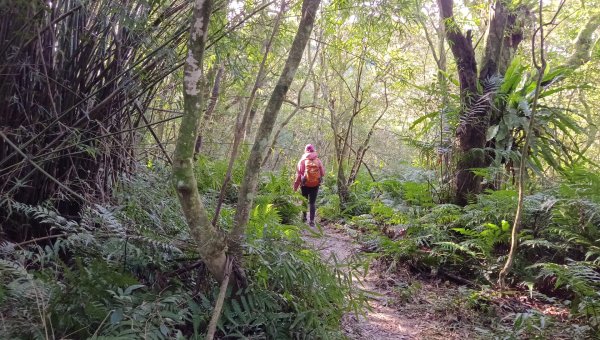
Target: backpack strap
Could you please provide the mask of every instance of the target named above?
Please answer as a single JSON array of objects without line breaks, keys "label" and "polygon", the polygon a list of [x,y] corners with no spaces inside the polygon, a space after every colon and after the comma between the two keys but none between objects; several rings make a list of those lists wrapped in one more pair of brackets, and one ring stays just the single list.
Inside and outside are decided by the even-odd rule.
[{"label": "backpack strap", "polygon": [[307,174],[307,164],[308,158],[305,158],[304,160],[304,164],[305,170],[304,168],[303,176],[306,176]]}]

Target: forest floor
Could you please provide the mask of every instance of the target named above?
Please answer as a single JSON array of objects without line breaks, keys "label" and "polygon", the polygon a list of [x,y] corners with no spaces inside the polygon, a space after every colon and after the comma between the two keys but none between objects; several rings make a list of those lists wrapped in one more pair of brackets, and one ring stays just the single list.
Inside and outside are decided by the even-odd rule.
[{"label": "forest floor", "polygon": [[[346,336],[351,339],[388,339],[393,340],[416,339],[489,339],[498,336],[491,328],[498,330],[498,326],[506,330],[511,328],[512,320],[509,315],[519,309],[523,311],[530,307],[520,302],[519,297],[503,298],[495,298],[495,305],[486,310],[478,310],[469,305],[469,293],[465,287],[440,279],[421,279],[412,274],[402,265],[385,263],[374,260],[368,266],[360,266],[366,259],[360,246],[343,227],[333,224],[323,224],[318,233],[307,231],[303,237],[306,243],[319,252],[324,260],[332,264],[336,263],[349,268],[353,267],[355,288],[363,291],[368,298],[370,307],[363,316],[348,312],[342,319],[342,328]],[[360,270],[360,275],[355,274],[359,267],[366,267],[366,273]],[[562,339],[564,335],[552,332],[555,338]],[[500,304],[503,308],[495,308]]]},{"label": "forest floor", "polygon": [[[407,273],[388,273],[384,265],[379,262],[368,266],[366,273],[362,273],[354,280],[356,288],[362,290],[369,299],[370,310],[366,311],[365,315],[347,314],[342,318],[342,327],[346,336],[351,339],[387,339],[394,340],[417,339],[462,339],[473,338],[469,327],[459,327],[451,324],[459,321],[458,316],[451,312],[447,315],[439,315],[445,314],[443,310],[437,310],[433,304],[442,295],[447,297],[454,294],[447,292],[457,287],[440,286],[411,279]],[[359,261],[360,247],[344,230],[331,225],[321,225],[322,234],[306,233],[304,238],[306,242],[320,252],[324,260],[333,263],[334,255],[338,265],[351,265],[353,261]],[[405,287],[407,292],[413,292],[414,296],[405,295],[403,300],[395,287]]]}]

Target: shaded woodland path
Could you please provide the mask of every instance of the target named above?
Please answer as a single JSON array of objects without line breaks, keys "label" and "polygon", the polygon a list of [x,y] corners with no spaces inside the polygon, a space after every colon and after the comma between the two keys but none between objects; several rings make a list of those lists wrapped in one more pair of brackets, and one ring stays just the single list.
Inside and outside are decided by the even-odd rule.
[{"label": "shaded woodland path", "polygon": [[[462,327],[453,327],[452,322],[458,322],[456,315],[447,315],[447,310],[436,311],[435,303],[439,295],[446,295],[448,287],[435,287],[425,283],[419,283],[422,293],[414,294],[420,296],[408,303],[399,305],[393,289],[401,279],[394,274],[386,274],[384,268],[373,261],[365,275],[354,281],[356,289],[362,289],[369,298],[370,311],[366,311],[366,315],[355,315],[351,312],[343,316],[342,327],[346,336],[351,339],[388,339],[393,340],[416,339],[459,339],[474,338],[474,334],[469,330]],[[357,260],[360,252],[360,246],[342,229],[332,225],[326,224],[321,226],[323,235],[317,235],[313,233],[305,233],[303,238],[307,244],[311,246],[320,253],[324,261],[333,264],[335,258],[339,264],[347,264]],[[433,294],[429,299],[422,292]]]}]

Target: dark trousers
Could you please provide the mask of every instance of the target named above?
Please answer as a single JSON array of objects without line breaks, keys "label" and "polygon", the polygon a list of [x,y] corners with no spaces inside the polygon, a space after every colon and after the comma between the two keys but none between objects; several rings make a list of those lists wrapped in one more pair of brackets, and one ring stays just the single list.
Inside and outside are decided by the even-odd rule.
[{"label": "dark trousers", "polygon": [[[304,197],[307,198],[309,205],[310,217],[309,221],[314,222],[315,215],[316,209],[316,200],[319,188],[319,186],[313,187],[311,187],[301,186],[301,192]],[[303,212],[304,220],[306,219],[306,212]]]}]

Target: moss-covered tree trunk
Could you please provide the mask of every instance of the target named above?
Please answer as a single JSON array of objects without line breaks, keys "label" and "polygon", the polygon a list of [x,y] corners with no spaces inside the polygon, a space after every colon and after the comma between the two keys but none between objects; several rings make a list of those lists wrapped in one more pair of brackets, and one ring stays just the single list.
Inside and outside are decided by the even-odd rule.
[{"label": "moss-covered tree trunk", "polygon": [[586,24],[580,31],[576,40],[574,50],[572,54],[566,65],[572,68],[577,68],[585,63],[590,60],[590,53],[594,44],[593,34],[597,29],[600,25],[600,14],[596,14],[591,17]]},{"label": "moss-covered tree trunk", "polygon": [[[208,130],[207,125],[210,126],[212,121],[212,116],[217,104],[219,100],[220,87],[224,72],[224,66],[220,65],[215,75],[212,89],[210,92],[210,96],[208,105],[202,120],[204,124],[200,129],[196,141],[194,155],[194,159],[196,160],[200,152],[202,147],[203,139],[202,135]],[[212,79],[209,75],[208,80]]]},{"label": "moss-covered tree trunk", "polygon": [[234,227],[230,235],[229,247],[237,253],[241,252],[241,245],[257,185],[261,165],[276,119],[303,55],[304,50],[311,34],[320,0],[303,0],[302,15],[299,26],[283,70],[268,102],[246,165],[244,178],[239,193]]},{"label": "moss-covered tree trunk", "polygon": [[198,128],[203,105],[202,87],[204,86],[203,77],[203,60],[209,21],[213,0],[195,0],[194,9],[190,32],[190,37],[187,56],[184,68],[184,113],[180,127],[175,150],[173,162],[174,181],[180,203],[192,236],[199,246],[199,252],[209,271],[219,282],[223,279],[226,262],[225,244],[224,237],[211,225],[206,210],[201,201],[193,169],[193,157]]}]

